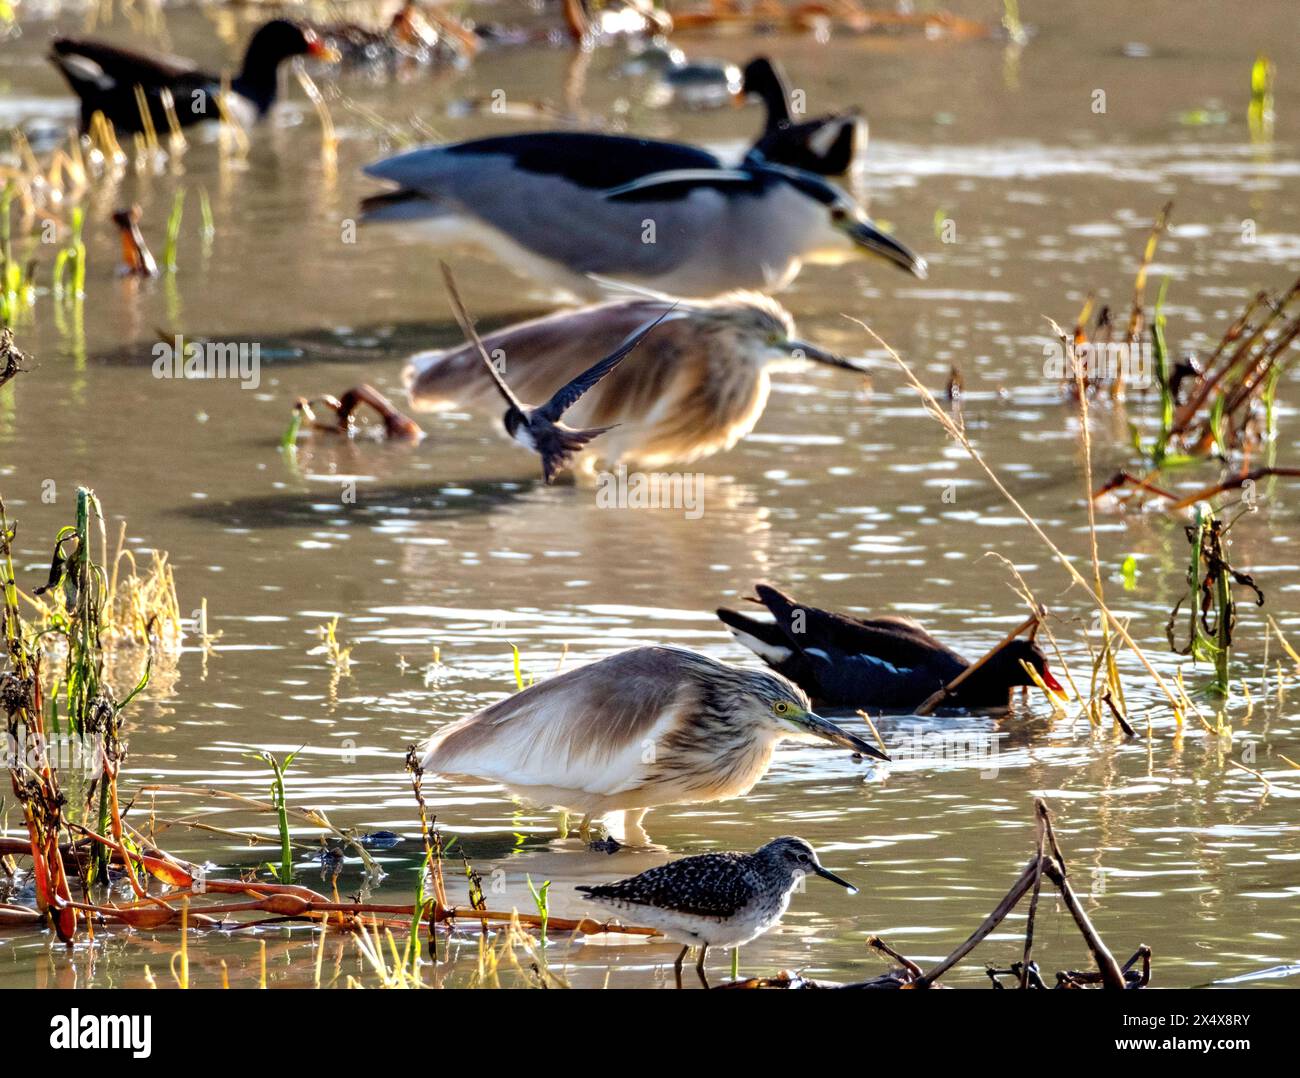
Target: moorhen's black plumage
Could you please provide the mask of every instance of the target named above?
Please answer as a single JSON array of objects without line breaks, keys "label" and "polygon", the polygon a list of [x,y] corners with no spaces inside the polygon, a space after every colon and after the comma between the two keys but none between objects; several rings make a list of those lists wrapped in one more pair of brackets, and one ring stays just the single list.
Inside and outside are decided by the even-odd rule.
[{"label": "moorhen's black plumage", "polygon": [[[724,608],[716,612],[736,638],[773,668],[803,688],[815,702],[850,708],[913,709],[967,669],[971,664],[908,619],[889,616],[859,619],[800,604],[776,589],[760,583],[755,590],[759,600],[773,616],[774,622],[760,621]],[[1002,646],[989,660],[951,693],[942,706],[946,708],[1007,707],[1012,688],[1033,684],[1021,663],[1029,663],[1052,691],[1063,691],[1049,671],[1042,650],[1030,640],[1016,639]]]},{"label": "moorhen's black plumage", "polygon": [[[164,100],[169,93],[181,127],[220,118],[216,97],[221,89],[221,77],[199,68],[187,59],[140,52],[101,42],[60,37],[53,41],[50,57],[81,101],[81,129],[88,129],[95,111],[102,112],[118,132],[143,133],[144,127],[135,87],[143,89],[155,130],[164,133],[169,129]],[[296,55],[324,55],[326,51],[314,32],[286,19],[277,19],[264,24],[250,39],[241,69],[230,84],[235,103],[247,102],[240,120],[260,119],[269,111],[277,96],[279,64]]]},{"label": "moorhen's black plumage", "polygon": [[743,72],[742,94],[756,96],[764,103],[767,113],[765,131],[750,151],[769,162],[823,175],[838,176],[848,172],[854,159],[860,117],[854,112],[831,114],[796,123],[791,120],[788,86],[779,68],[768,57],[757,57],[749,62]]}]

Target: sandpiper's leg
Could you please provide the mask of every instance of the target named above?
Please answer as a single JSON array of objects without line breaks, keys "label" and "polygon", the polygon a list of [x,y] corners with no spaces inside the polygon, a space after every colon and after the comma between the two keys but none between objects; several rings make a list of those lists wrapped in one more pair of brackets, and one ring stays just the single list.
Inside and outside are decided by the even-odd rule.
[{"label": "sandpiper's leg", "polygon": [[648,812],[649,808],[623,810],[623,840],[626,844],[635,845],[649,845],[649,836],[642,826],[642,821]]},{"label": "sandpiper's leg", "polygon": [[683,963],[690,949],[689,945],[683,947],[674,964],[676,986],[679,990],[683,987],[682,982],[682,969]]},{"label": "sandpiper's leg", "polygon": [[709,945],[705,944],[700,946],[700,953],[699,960],[697,964],[697,972],[705,990],[710,988],[705,971],[705,962]]}]

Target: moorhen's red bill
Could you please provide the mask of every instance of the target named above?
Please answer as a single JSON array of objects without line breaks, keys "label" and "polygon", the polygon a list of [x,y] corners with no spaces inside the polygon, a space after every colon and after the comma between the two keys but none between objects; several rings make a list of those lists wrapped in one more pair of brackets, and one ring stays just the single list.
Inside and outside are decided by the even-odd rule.
[{"label": "moorhen's red bill", "polygon": [[[814,701],[837,707],[898,709],[915,708],[972,665],[909,619],[887,616],[862,620],[800,604],[771,586],[756,585],[757,600],[772,614],[774,622],[761,621],[721,607],[716,613],[736,638],[773,668],[800,686]],[[1052,692],[1064,691],[1048,669],[1043,651],[1032,641],[1016,638],[1000,648],[944,701],[944,708],[1008,707],[1012,688],[1034,684],[1021,662],[1031,665]]]},{"label": "moorhen's red bill", "polygon": [[[137,133],[145,131],[135,87],[142,88],[155,130],[162,132],[169,130],[165,101],[169,94],[179,124],[183,127],[220,118],[216,96],[221,90],[221,76],[200,69],[188,59],[140,52],[101,42],[60,37],[53,41],[50,57],[81,101],[81,129],[88,130],[94,113],[100,111],[118,132]],[[277,19],[262,25],[250,40],[240,72],[231,80],[231,96],[242,121],[261,119],[271,108],[277,96],[279,65],[288,58],[307,54],[323,56],[328,53],[314,32],[286,19]]]}]

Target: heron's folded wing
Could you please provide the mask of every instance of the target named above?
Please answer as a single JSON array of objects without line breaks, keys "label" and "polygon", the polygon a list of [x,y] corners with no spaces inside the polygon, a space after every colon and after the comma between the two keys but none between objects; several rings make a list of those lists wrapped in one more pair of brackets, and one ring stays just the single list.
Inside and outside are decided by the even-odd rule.
[{"label": "heron's folded wing", "polygon": [[793,643],[802,650],[818,647],[823,658],[831,651],[845,655],[862,655],[901,669],[909,669],[938,663],[944,666],[955,665],[958,671],[965,665],[962,659],[910,619],[885,616],[872,619],[857,619],[800,603],[769,585],[758,584],[755,591],[762,602],[782,626]]},{"label": "heron's folded wing", "polygon": [[423,767],[439,773],[472,775],[518,786],[554,787],[610,795],[634,788],[642,782],[647,764],[655,759],[657,740],[674,724],[683,688],[681,659],[669,648],[638,648],[568,672],[531,687],[435,734],[426,747]]},{"label": "heron's folded wing", "polygon": [[178,80],[209,80],[214,77],[200,71],[191,61],[181,57],[149,54],[97,41],[66,38],[57,38],[52,44],[52,51],[56,57],[89,61],[98,67],[104,76],[125,87],[139,84],[147,88],[172,83]]},{"label": "heron's folded wing", "polygon": [[587,888],[590,897],[665,909],[700,917],[731,917],[753,899],[753,882],[746,872],[739,856],[729,852],[688,857],[650,869],[634,877],[613,884]]}]

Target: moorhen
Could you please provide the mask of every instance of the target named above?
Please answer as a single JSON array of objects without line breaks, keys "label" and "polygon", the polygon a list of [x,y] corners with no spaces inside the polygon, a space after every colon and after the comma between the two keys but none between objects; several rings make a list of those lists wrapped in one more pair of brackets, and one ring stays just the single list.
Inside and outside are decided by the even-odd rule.
[{"label": "moorhen", "polygon": [[854,158],[859,125],[864,123],[855,112],[830,114],[797,123],[792,122],[786,81],[775,62],[761,56],[750,61],[744,69],[741,96],[757,96],[767,108],[766,130],[749,152],[773,164],[783,165],[822,175],[836,176],[848,173]]},{"label": "moorhen", "polygon": [[[859,619],[800,604],[776,589],[760,583],[755,590],[759,600],[775,618],[774,622],[760,621],[724,608],[716,612],[735,637],[768,665],[803,688],[813,700],[837,707],[900,709],[916,707],[971,666],[969,662],[945,646],[911,620],[893,616]],[[943,708],[981,708],[1008,707],[1012,688],[1033,684],[1021,662],[1031,665],[1047,687],[1055,692],[1064,691],[1049,671],[1044,654],[1034,642],[1016,638],[1004,645],[943,701]]]},{"label": "moorhen", "polygon": [[[164,98],[169,93],[178,122],[183,127],[220,118],[216,97],[221,88],[221,77],[198,68],[185,58],[143,53],[98,41],[60,37],[54,40],[50,57],[81,101],[81,129],[88,130],[94,113],[100,111],[118,132],[143,133],[144,126],[134,87],[142,88],[156,132],[169,131]],[[314,32],[286,19],[277,19],[264,24],[250,39],[240,72],[232,79],[228,105],[240,121],[247,124],[262,118],[274,104],[278,88],[278,67],[284,60],[299,55],[327,56],[328,52]]]}]

